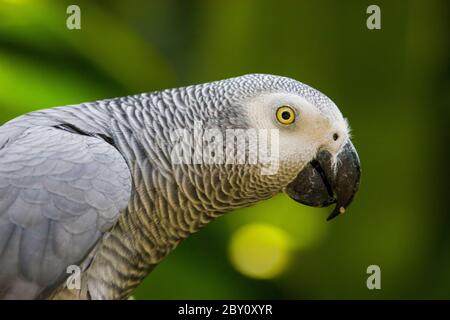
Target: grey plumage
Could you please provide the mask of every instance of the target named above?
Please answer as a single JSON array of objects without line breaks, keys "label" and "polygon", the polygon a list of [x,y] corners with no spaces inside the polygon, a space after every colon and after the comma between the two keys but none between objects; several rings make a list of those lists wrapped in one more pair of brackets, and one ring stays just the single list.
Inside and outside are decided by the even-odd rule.
[{"label": "grey plumage", "polygon": [[1,262],[2,270],[0,274],[0,293],[8,297],[20,296],[31,298],[41,294],[41,290],[55,287],[66,272],[66,267],[82,260],[104,232],[110,229],[116,221],[120,213],[126,206],[131,193],[131,178],[127,165],[120,153],[110,145],[96,138],[84,136],[49,127],[34,126],[27,129],[19,136],[4,145],[0,151],[0,242]]},{"label": "grey plumage", "polygon": [[[269,75],[248,75],[218,82],[38,111],[15,119],[0,127],[0,270],[0,298],[50,298],[111,299],[126,298],[150,271],[183,239],[222,213],[266,199],[281,191],[297,174],[301,167],[287,167],[275,178],[257,176],[253,166],[197,165],[174,165],[169,158],[173,143],[170,136],[173,131],[182,128],[192,129],[198,120],[207,128],[246,128],[250,126],[247,113],[240,106],[245,100],[266,92],[286,92],[300,95],[329,117],[341,117],[340,112],[331,100],[319,92],[295,80]],[[66,267],[71,264],[80,265],[82,270],[82,290],[65,289]]]}]

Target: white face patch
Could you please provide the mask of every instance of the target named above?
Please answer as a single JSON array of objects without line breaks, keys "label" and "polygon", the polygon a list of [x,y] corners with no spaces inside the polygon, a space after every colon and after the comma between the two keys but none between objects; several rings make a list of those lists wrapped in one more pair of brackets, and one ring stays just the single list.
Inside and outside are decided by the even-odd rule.
[{"label": "white face patch", "polygon": [[[337,155],[344,143],[349,138],[347,123],[340,113],[336,111],[338,107],[331,109],[328,114],[313,105],[301,96],[297,94],[277,92],[279,93],[272,93],[262,94],[256,98],[252,98],[244,102],[243,105],[246,110],[251,127],[260,130],[264,129],[269,130],[279,130],[279,153],[280,173],[285,174],[289,171],[294,171],[296,175],[301,168],[314,158],[318,151],[324,149],[328,150],[332,155]],[[291,124],[283,124],[276,118],[277,109],[284,106],[288,106],[294,110],[295,114],[295,121]]]}]

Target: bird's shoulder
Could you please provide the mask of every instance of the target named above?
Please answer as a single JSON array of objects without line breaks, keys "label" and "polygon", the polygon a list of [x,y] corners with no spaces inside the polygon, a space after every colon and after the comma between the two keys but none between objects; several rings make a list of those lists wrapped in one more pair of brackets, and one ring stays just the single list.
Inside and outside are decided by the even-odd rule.
[{"label": "bird's shoulder", "polygon": [[0,278],[0,296],[19,297],[23,294],[27,297],[35,297],[65,279],[67,266],[79,263],[89,252],[105,231],[112,227],[127,205],[131,194],[131,175],[125,160],[117,149],[112,145],[98,137],[81,134],[53,126],[30,125],[23,121],[15,121],[0,128],[0,267],[2,271]]}]

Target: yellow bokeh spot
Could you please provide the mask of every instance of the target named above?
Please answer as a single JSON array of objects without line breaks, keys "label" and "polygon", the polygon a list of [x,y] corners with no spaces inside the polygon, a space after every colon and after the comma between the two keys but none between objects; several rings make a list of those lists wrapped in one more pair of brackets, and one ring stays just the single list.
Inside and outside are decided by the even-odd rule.
[{"label": "yellow bokeh spot", "polygon": [[283,230],[275,226],[268,224],[252,223],[244,226],[234,233],[230,242],[229,249],[229,254],[231,262],[236,269],[243,274],[250,277],[260,279],[271,279],[283,273],[288,265],[292,246],[290,236]]}]

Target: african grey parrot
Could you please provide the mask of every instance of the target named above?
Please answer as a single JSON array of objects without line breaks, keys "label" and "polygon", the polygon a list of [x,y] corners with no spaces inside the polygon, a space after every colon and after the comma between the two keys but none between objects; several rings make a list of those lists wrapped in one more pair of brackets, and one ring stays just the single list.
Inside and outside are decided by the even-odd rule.
[{"label": "african grey parrot", "polygon": [[[252,74],[230,79],[192,86],[37,111],[16,118],[0,127],[0,299],[126,299],[155,266],[184,239],[215,218],[233,209],[248,206],[284,191],[296,201],[312,206],[337,205],[329,219],[344,212],[358,189],[360,178],[359,158],[350,140],[348,124],[335,104],[322,93],[293,79],[272,75]],[[249,160],[252,154],[258,153],[263,140],[252,143],[248,137],[241,141],[238,134],[223,145],[216,134],[227,134],[233,132],[275,132],[275,140],[269,140],[266,150],[278,145],[275,170],[264,172],[267,163]],[[80,271],[80,288],[69,288],[66,283],[68,266],[78,266]],[[207,158],[205,152],[189,158],[193,150],[204,150],[213,145],[219,146]],[[193,134],[197,129],[216,132],[214,139]],[[237,150],[243,143],[246,154],[237,161]],[[223,158],[210,161],[220,153]]]}]

